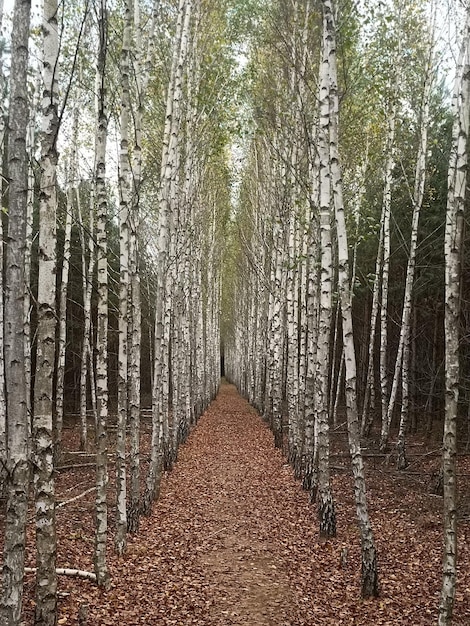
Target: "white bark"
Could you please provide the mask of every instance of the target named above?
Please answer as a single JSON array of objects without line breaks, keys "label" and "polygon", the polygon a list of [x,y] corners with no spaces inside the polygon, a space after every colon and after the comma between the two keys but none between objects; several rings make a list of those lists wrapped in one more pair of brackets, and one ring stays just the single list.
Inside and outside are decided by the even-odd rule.
[{"label": "white bark", "polygon": [[368,436],[373,420],[375,408],[375,364],[374,364],[377,323],[379,308],[380,289],[383,252],[384,234],[383,226],[386,204],[382,203],[381,223],[379,238],[376,261],[371,307],[367,366],[365,396],[364,395],[361,429],[362,435]]},{"label": "white bark", "polygon": [[153,500],[158,498],[162,468],[162,448],[168,448],[169,365],[168,361],[169,339],[171,315],[171,303],[170,280],[168,265],[172,227],[171,198],[175,199],[177,171],[179,161],[178,150],[181,109],[183,71],[187,50],[189,23],[192,5],[190,1],[180,0],[173,50],[172,66],[167,94],[165,124],[163,141],[160,188],[159,193],[157,282],[156,295],[154,380],[152,394],[152,431],[151,458],[143,504],[143,512],[149,515]]},{"label": "white bark", "polygon": [[316,404],[317,391],[315,386],[318,382],[316,376],[318,342],[319,336],[320,290],[320,243],[319,222],[317,212],[320,202],[319,168],[320,164],[318,152],[313,155],[309,155],[309,180],[311,181],[308,244],[308,258],[307,313],[307,331],[308,335],[307,348],[307,364],[305,402],[305,428],[304,449],[305,465],[304,470],[303,487],[316,497],[317,485],[317,456],[318,448]]},{"label": "white bark", "polygon": [[[96,583],[96,576],[94,573],[83,570],[74,569],[68,568],[56,568],[56,575],[62,575],[81,578],[86,580],[90,580]],[[26,567],[24,572],[31,573],[35,573],[38,568]]]},{"label": "white bark", "polygon": [[19,626],[20,622],[23,592],[25,533],[27,517],[29,476],[29,433],[24,366],[24,262],[25,228],[27,204],[28,160],[26,152],[26,131],[28,123],[27,72],[28,62],[28,44],[31,6],[29,2],[16,1],[14,9],[11,48],[10,93],[8,171],[10,182],[9,197],[8,244],[6,255],[5,280],[5,359],[8,426],[7,433],[7,469],[8,475],[3,569],[3,590],[0,609],[1,622],[10,626]]},{"label": "white bark", "polygon": [[[83,313],[84,318],[80,367],[80,450],[86,450],[88,433],[87,428],[87,379],[90,378],[91,400],[95,424],[97,420],[96,391],[93,360],[91,353],[91,302],[96,253],[94,243],[95,230],[94,189],[91,190],[91,197],[88,207],[89,218],[87,228],[83,219],[80,189],[77,186],[76,195],[81,249]],[[86,252],[88,248],[88,261]]]},{"label": "white bark", "polygon": [[116,530],[115,545],[117,553],[122,555],[126,547],[127,519],[127,474],[125,457],[126,453],[126,431],[128,416],[128,344],[129,322],[129,212],[131,200],[132,186],[129,150],[129,131],[131,108],[130,83],[130,65],[132,30],[133,0],[127,0],[124,4],[124,25],[120,67],[121,89],[120,136],[119,184],[120,205],[119,210],[120,252],[119,315],[118,378],[118,410],[116,460]]},{"label": "white bark", "polygon": [[327,537],[336,536],[336,517],[330,482],[329,459],[329,382],[330,340],[332,317],[332,299],[333,279],[331,221],[330,205],[332,200],[329,141],[330,127],[330,96],[329,73],[330,42],[327,29],[326,18],[324,17],[319,83],[319,121],[318,136],[319,170],[319,191],[321,266],[320,308],[316,374],[318,381],[316,388],[316,407],[318,430],[318,512],[320,524],[320,534]]},{"label": "white bark", "polygon": [[130,240],[130,273],[131,295],[131,319],[129,373],[130,377],[129,394],[129,408],[131,435],[130,486],[130,498],[128,504],[127,517],[128,531],[137,532],[139,524],[140,508],[140,375],[141,371],[140,364],[141,355],[140,351],[141,337],[141,293],[140,276],[138,266],[138,240],[137,236],[138,208],[134,206],[133,213],[130,223],[131,227]]},{"label": "white bark", "polygon": [[283,444],[282,437],[282,372],[283,362],[284,340],[282,318],[282,299],[283,273],[282,269],[283,261],[283,254],[284,242],[280,220],[277,216],[274,228],[274,284],[272,324],[271,375],[272,401],[272,417],[275,443],[276,447],[281,448]]},{"label": "white bark", "polygon": [[444,540],[443,573],[438,622],[439,626],[447,626],[451,625],[455,594],[457,557],[457,481],[456,477],[457,423],[460,371],[459,364],[459,330],[462,242],[466,193],[468,157],[467,148],[470,113],[470,9],[467,8],[467,17],[463,37],[462,49],[458,63],[452,103],[453,122],[451,152],[449,161],[445,243],[445,381],[446,388],[445,401],[445,415],[443,441],[444,517]]},{"label": "white bark", "polygon": [[430,114],[430,105],[431,89],[433,81],[433,46],[431,42],[422,100],[420,131],[420,139],[415,172],[415,181],[412,202],[413,210],[409,254],[408,259],[399,342],[396,359],[393,380],[387,413],[387,422],[391,422],[398,389],[398,382],[401,374],[402,382],[402,401],[400,422],[397,445],[398,459],[398,469],[404,469],[407,464],[406,458],[405,441],[406,428],[408,423],[409,399],[409,349],[412,306],[412,298],[415,270],[419,220],[424,198],[428,144],[428,130]]},{"label": "white bark", "polygon": [[31,382],[32,378],[31,349],[31,314],[32,310],[31,301],[31,268],[33,236],[33,217],[35,202],[35,176],[33,164],[34,162],[33,156],[36,152],[37,128],[37,122],[36,117],[38,116],[40,93],[40,85],[42,77],[38,74],[36,88],[34,92],[32,107],[32,112],[29,119],[27,135],[27,149],[29,156],[26,225],[25,244],[24,276],[25,282],[24,288],[25,292],[24,299],[24,325],[25,357],[24,364],[26,383],[26,397],[29,427],[31,420]]},{"label": "white bark", "polygon": [[97,448],[96,463],[96,527],[94,563],[98,586],[107,587],[109,578],[106,557],[106,547],[108,524],[108,516],[106,496],[108,479],[107,462],[107,439],[106,424],[108,416],[108,282],[107,255],[107,229],[106,157],[107,127],[105,77],[106,45],[107,47],[106,0],[100,0],[98,23],[99,42],[96,81],[97,127],[95,149],[95,168],[96,210],[97,214],[96,229],[98,292],[98,313],[96,342],[97,346],[96,367],[96,388],[98,408],[96,427],[96,444]]},{"label": "white bark", "polygon": [[398,66],[400,62],[401,40],[399,40],[398,51],[395,57],[395,63],[397,67],[396,74],[393,78],[392,88],[390,96],[390,110],[387,121],[386,158],[384,177],[384,187],[382,203],[382,215],[381,219],[382,261],[380,270],[381,284],[380,315],[380,371],[381,411],[382,419],[380,449],[385,451],[388,441],[390,426],[388,418],[389,385],[388,364],[388,299],[390,266],[391,240],[390,228],[393,173],[393,169],[395,165],[395,133],[399,102],[399,73]]},{"label": "white bark", "polygon": [[[3,63],[3,49],[0,52],[0,157],[2,164],[4,159],[5,149],[5,132],[6,128],[5,124],[6,110],[6,103],[3,95],[5,92],[6,81]],[[0,29],[3,33],[4,0],[0,0]]]},{"label": "white bark", "polygon": [[[304,464],[304,471],[303,488],[316,494],[316,482],[315,475],[317,463],[317,450],[315,433],[316,417],[316,372],[319,323],[319,298],[320,272],[318,260],[319,254],[319,223],[311,211],[308,248],[308,259],[307,310],[307,362],[305,400],[305,432],[303,448]],[[317,193],[313,196],[316,207],[318,203]],[[312,181],[317,180],[317,176],[313,176]]]},{"label": "white bark", "polygon": [[362,558],[361,576],[362,580],[362,597],[378,596],[378,582],[376,549],[367,506],[364,466],[361,452],[359,420],[356,390],[356,361],[352,317],[352,303],[349,270],[348,243],[343,201],[342,178],[338,144],[338,128],[339,106],[336,61],[336,33],[333,0],[323,0],[324,14],[324,27],[329,43],[329,55],[330,101],[331,121],[329,129],[331,168],[338,248],[338,284],[342,317],[343,343],[345,364],[346,409],[347,413],[349,446],[353,469],[356,510],[361,538]]},{"label": "white bark", "polygon": [[[135,116],[133,168],[133,190],[131,214],[129,222],[130,230],[130,267],[131,305],[131,332],[129,374],[130,378],[129,397],[129,405],[131,436],[130,491],[127,512],[127,530],[135,533],[138,529],[141,509],[140,502],[140,346],[142,333],[141,324],[141,289],[139,267],[137,232],[140,226],[139,200],[141,190],[142,168],[142,128],[145,99],[154,55],[156,26],[159,1],[155,0],[153,5],[152,18],[148,36],[147,56],[144,61],[143,36],[143,30],[140,18],[140,6],[138,0],[134,4],[135,54],[134,67],[137,95],[137,105]],[[151,330],[148,337],[152,340]],[[151,380],[153,388],[153,375]],[[153,362],[151,366],[153,372]]]},{"label": "white bark", "polygon": [[78,109],[74,115],[74,127],[71,163],[69,164],[66,197],[66,216],[64,238],[63,258],[59,294],[59,328],[57,364],[56,401],[56,415],[54,441],[56,462],[59,457],[62,434],[64,411],[64,388],[67,330],[67,298],[71,251],[71,236],[72,228],[74,195],[73,182],[76,171],[76,152],[78,125]]},{"label": "white bark", "polygon": [[[4,350],[4,302],[3,297],[0,297],[0,466],[0,493],[3,493],[4,486],[7,478],[5,472],[7,457],[7,412],[5,392],[5,373]],[[3,222],[0,214],[0,268],[4,267]],[[4,286],[3,275],[3,270],[0,274],[0,293],[3,293]]]},{"label": "white bark", "polygon": [[33,429],[35,502],[36,512],[36,553],[37,571],[35,625],[54,626],[57,618],[57,580],[55,568],[57,540],[56,541],[53,449],[53,385],[55,358],[56,306],[56,222],[57,203],[56,174],[58,157],[56,147],[57,134],[59,129],[57,72],[58,46],[57,0],[45,0],[43,19],[43,91],[41,123],[41,153],[40,166],[41,170],[39,208],[39,254],[37,312],[38,316],[36,370],[34,390]]}]

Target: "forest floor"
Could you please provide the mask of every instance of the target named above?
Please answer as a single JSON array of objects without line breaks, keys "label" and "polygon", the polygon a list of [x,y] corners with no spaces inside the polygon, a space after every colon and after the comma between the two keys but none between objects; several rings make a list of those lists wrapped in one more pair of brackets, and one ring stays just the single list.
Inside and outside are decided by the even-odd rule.
[{"label": "forest floor", "polygon": [[[88,605],[88,625],[207,626],[296,626],[389,625],[428,626],[436,623],[441,573],[441,498],[427,493],[427,476],[439,460],[431,455],[416,457],[408,472],[398,473],[381,459],[369,458],[367,474],[371,517],[378,547],[381,592],[379,599],[365,600],[360,599],[360,551],[348,459],[340,451],[344,444],[334,444],[339,454],[332,457],[332,478],[337,510],[338,537],[328,541],[319,541],[316,512],[279,450],[274,449],[272,434],[257,413],[239,396],[234,387],[223,383],[219,394],[182,447],[174,470],[164,478],[161,497],[150,517],[142,519],[139,533],[129,538],[126,555],[121,559],[113,554],[111,531],[109,542],[109,568],[112,582],[108,591],[98,590],[92,581],[60,576],[59,624],[77,625],[79,608]],[[94,492],[57,509],[59,540],[58,566],[92,570]],[[470,522],[468,504],[468,479],[464,479],[461,497],[459,549],[460,567],[454,626],[470,625]],[[57,486],[58,500],[66,501],[94,486],[94,469],[72,455],[76,468],[59,472]],[[24,624],[31,625],[34,606],[34,574],[26,575]],[[28,564],[34,566],[34,524],[28,529]],[[68,428],[65,437],[70,451],[77,450],[78,429]],[[460,462],[460,472],[470,473],[467,457]],[[341,560],[341,550],[348,548],[347,561]],[[110,507],[110,526],[112,531],[114,508]]]}]

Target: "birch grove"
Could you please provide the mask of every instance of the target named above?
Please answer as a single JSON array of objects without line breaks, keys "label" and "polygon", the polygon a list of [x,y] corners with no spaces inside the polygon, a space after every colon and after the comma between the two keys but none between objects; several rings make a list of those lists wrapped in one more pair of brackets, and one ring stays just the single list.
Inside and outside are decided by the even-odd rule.
[{"label": "birch grove", "polygon": [[[2,155],[0,277],[4,297],[0,303],[0,473],[6,505],[1,624],[21,624],[27,521],[36,528],[36,558],[27,572],[36,574],[35,623],[57,623],[57,571],[77,571],[104,589],[110,585],[109,544],[125,560],[129,532],[138,533],[142,515],[151,516],[164,479],[178,461],[180,448],[217,394],[221,376],[234,383],[272,429],[273,443],[309,497],[318,519],[315,529],[325,546],[341,541],[342,502],[336,500],[339,457],[347,460],[359,532],[361,594],[365,598],[378,596],[381,556],[375,547],[382,528],[373,526],[378,494],[367,492],[368,470],[382,463],[405,478],[419,446],[444,439],[441,450],[429,455],[443,481],[444,554],[438,624],[450,624],[457,596],[457,519],[462,510],[457,460],[470,434],[468,244],[465,237],[468,112],[468,11],[455,1],[449,14],[456,41],[443,44],[438,35],[440,14],[431,0],[358,3],[267,0],[213,2],[202,0],[42,3],[41,32],[30,21],[30,1],[16,0],[11,13],[0,0],[0,24],[7,34],[0,48],[0,151]],[[77,456],[96,468],[95,483],[82,491],[95,494],[94,572],[85,572],[82,563],[55,563],[62,530],[56,523],[58,468],[75,469]],[[451,102],[441,62],[456,74]]]}]

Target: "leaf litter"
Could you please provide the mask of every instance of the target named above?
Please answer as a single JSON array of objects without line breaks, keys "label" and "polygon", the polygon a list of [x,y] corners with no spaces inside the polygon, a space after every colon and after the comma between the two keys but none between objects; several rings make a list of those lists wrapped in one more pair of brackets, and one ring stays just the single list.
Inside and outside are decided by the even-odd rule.
[{"label": "leaf litter", "polygon": [[[338,536],[325,542],[319,539],[316,511],[279,450],[274,448],[273,437],[266,424],[231,385],[225,384],[180,451],[175,468],[164,478],[161,496],[150,517],[141,519],[139,534],[129,536],[126,554],[120,558],[113,552],[113,466],[110,470],[108,565],[112,583],[107,591],[98,589],[93,582],[66,577],[59,577],[59,624],[77,625],[79,612],[93,625],[206,626],[395,626],[400,625],[427,626],[436,622],[441,578],[441,499],[427,493],[426,482],[369,463],[367,475],[369,507],[379,554],[380,598],[367,600],[360,599],[360,550],[353,498],[353,486],[350,474],[334,466],[332,480],[338,519]],[[94,496],[93,492],[57,510],[58,544],[58,566],[93,570],[93,518]],[[459,573],[453,626],[470,625],[469,521],[464,515],[459,530]],[[82,467],[59,473],[57,484],[58,499],[66,500],[94,487],[93,467]],[[34,602],[34,574],[25,575],[24,624],[33,624]],[[34,525],[28,525],[27,566],[34,566]],[[70,426],[65,433],[67,449],[78,450],[78,429]],[[143,424],[142,446],[145,454],[149,444],[149,424]],[[420,468],[429,472],[433,461],[424,456]],[[469,500],[466,482],[462,481],[461,502]],[[468,458],[459,460],[461,473],[469,470]]]}]

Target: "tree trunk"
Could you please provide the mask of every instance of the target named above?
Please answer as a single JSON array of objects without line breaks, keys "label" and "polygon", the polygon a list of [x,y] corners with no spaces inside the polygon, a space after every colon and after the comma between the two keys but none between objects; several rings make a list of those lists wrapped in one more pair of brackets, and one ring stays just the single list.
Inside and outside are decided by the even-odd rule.
[{"label": "tree trunk", "polygon": [[[388,414],[389,394],[388,356],[388,301],[391,247],[391,236],[390,229],[393,171],[395,164],[395,134],[399,100],[399,79],[398,70],[393,78],[390,99],[390,109],[387,122],[386,157],[384,180],[384,187],[382,203],[382,214],[381,223],[383,247],[383,254],[381,270],[382,288],[380,307],[380,379],[382,419],[380,447],[382,452],[387,448],[391,421]],[[400,63],[401,43],[399,38],[398,51],[395,57],[395,64],[398,69]]]},{"label": "tree trunk", "polygon": [[120,66],[121,86],[120,141],[119,180],[120,205],[119,209],[120,255],[119,312],[118,382],[118,412],[116,458],[116,530],[115,545],[117,553],[122,555],[126,547],[127,519],[126,435],[128,416],[128,350],[129,316],[129,214],[131,200],[132,184],[129,151],[129,131],[131,108],[130,85],[130,65],[132,29],[132,10],[133,0],[126,0],[124,7],[124,24]]},{"label": "tree trunk", "polygon": [[[94,243],[95,229],[95,212],[94,208],[95,198],[95,190],[91,188],[91,198],[89,204],[89,220],[87,228],[83,220],[81,196],[79,187],[77,187],[77,206],[81,247],[83,314],[84,318],[82,340],[80,370],[80,450],[86,450],[88,434],[87,429],[87,380],[90,379],[91,401],[95,424],[97,420],[96,395],[96,388],[93,361],[91,351],[91,302],[96,252]],[[88,260],[85,252],[88,247]]]},{"label": "tree trunk", "polygon": [[439,626],[447,626],[451,625],[455,594],[457,557],[457,481],[456,474],[457,426],[460,372],[459,363],[461,260],[463,227],[466,193],[468,156],[467,147],[470,113],[470,11],[467,7],[467,15],[452,101],[453,122],[451,150],[448,173],[448,188],[445,239],[445,380],[446,387],[445,402],[445,415],[443,439],[444,520],[443,576],[438,621]]},{"label": "tree trunk", "polygon": [[412,199],[413,209],[410,246],[408,260],[399,342],[395,366],[394,375],[387,413],[387,421],[391,423],[400,374],[402,378],[402,402],[400,424],[397,445],[398,458],[397,463],[399,469],[403,469],[407,466],[405,443],[406,428],[408,423],[409,391],[410,332],[412,308],[412,297],[415,271],[419,218],[424,199],[428,142],[428,125],[429,127],[431,89],[433,81],[433,44],[431,41],[422,102],[420,133],[420,140],[416,165],[414,190]]},{"label": "tree trunk", "polygon": [[14,7],[11,48],[10,93],[8,172],[10,181],[9,194],[8,243],[6,253],[5,282],[5,350],[7,413],[8,418],[7,435],[7,494],[3,571],[3,591],[1,605],[1,622],[9,626],[19,626],[22,608],[26,525],[27,517],[29,478],[29,433],[24,365],[24,273],[25,233],[27,201],[28,165],[26,149],[26,131],[28,124],[28,107],[27,84],[28,50],[31,4],[28,0],[17,0]]},{"label": "tree trunk", "polygon": [[131,448],[130,471],[131,480],[130,489],[130,499],[128,505],[127,516],[128,532],[137,532],[139,526],[140,506],[140,376],[141,372],[140,365],[141,356],[140,352],[141,338],[141,300],[140,277],[138,266],[138,250],[137,227],[138,220],[137,207],[134,207],[131,222],[130,245],[130,259],[131,307],[130,359],[129,368],[130,379],[129,394],[129,404],[131,439]]},{"label": "tree trunk", "polygon": [[107,116],[106,109],[105,71],[107,40],[107,13],[106,0],[100,0],[98,23],[99,35],[99,43],[96,82],[97,106],[97,128],[95,150],[95,168],[96,210],[97,214],[96,229],[98,292],[98,313],[96,342],[97,346],[96,361],[96,387],[98,412],[96,426],[96,444],[97,448],[96,461],[96,525],[94,565],[98,586],[107,587],[109,580],[106,557],[106,546],[108,526],[108,516],[106,495],[108,482],[107,461],[107,438],[106,425],[108,417],[108,282],[107,255],[107,211],[106,172]]},{"label": "tree trunk", "polygon": [[66,200],[66,207],[64,243],[61,277],[59,291],[59,328],[57,364],[55,434],[54,432],[55,461],[57,465],[60,458],[60,450],[62,434],[64,411],[64,383],[66,358],[67,322],[67,298],[71,251],[71,237],[73,217],[74,192],[73,183],[77,170],[76,154],[78,135],[78,107],[74,112],[74,120],[72,154],[71,161],[68,165]]},{"label": "tree trunk", "polygon": [[59,129],[57,69],[58,45],[57,0],[46,0],[44,4],[43,39],[43,85],[41,151],[40,167],[41,171],[39,206],[38,304],[36,372],[34,390],[33,430],[35,499],[36,511],[36,558],[37,568],[35,624],[43,626],[54,626],[57,618],[56,536],[53,461],[54,456],[53,427],[53,386],[55,358],[56,308],[56,222],[57,202],[56,173],[58,156],[56,148],[57,133]]},{"label": "tree trunk", "polygon": [[336,536],[336,514],[330,485],[329,452],[329,375],[332,310],[333,271],[330,204],[332,199],[329,143],[330,125],[330,102],[329,69],[330,43],[325,21],[322,42],[322,57],[320,66],[319,89],[319,115],[318,148],[320,162],[319,175],[321,270],[319,331],[317,355],[317,392],[316,407],[318,431],[318,512],[320,523],[320,535],[327,537]]},{"label": "tree trunk", "polygon": [[34,155],[37,149],[36,142],[37,137],[36,117],[39,113],[40,83],[42,79],[38,72],[36,88],[34,93],[27,134],[27,149],[29,157],[28,180],[25,246],[24,279],[24,339],[25,343],[24,356],[24,364],[26,383],[26,399],[28,418],[28,428],[31,427],[31,418],[32,414],[31,403],[31,387],[32,375],[31,320],[32,307],[31,304],[31,273],[32,259],[34,210],[36,198],[35,197],[35,186]]},{"label": "tree trunk", "polygon": [[[131,438],[130,483],[130,495],[127,510],[127,527],[129,532],[137,532],[141,510],[140,495],[140,369],[141,355],[140,348],[142,331],[141,322],[141,289],[138,252],[138,231],[140,224],[139,204],[142,175],[142,145],[141,145],[144,104],[154,56],[156,26],[159,0],[154,0],[151,23],[148,35],[147,56],[144,63],[142,43],[143,31],[140,16],[140,6],[138,1],[135,2],[134,23],[135,34],[134,43],[136,50],[134,65],[137,93],[137,107],[134,120],[135,128],[135,136],[133,166],[133,190],[131,214],[129,219],[130,233],[130,256],[131,320],[130,362],[129,373],[130,377],[129,404]],[[150,323],[149,333],[150,345],[153,339]],[[153,388],[153,373],[150,382]],[[150,368],[153,372],[153,361]]]},{"label": "tree trunk", "polygon": [[155,349],[154,380],[152,394],[152,436],[150,464],[142,507],[144,514],[149,514],[154,500],[158,499],[164,451],[168,445],[169,353],[169,340],[171,317],[171,297],[168,267],[172,229],[171,200],[176,199],[174,195],[178,164],[178,148],[181,111],[182,85],[184,62],[187,51],[187,41],[190,15],[192,6],[190,0],[180,0],[178,14],[176,31],[174,40],[172,66],[167,95],[165,124],[163,142],[161,170],[161,180],[159,194],[159,238],[158,247],[155,328]]},{"label": "tree trunk", "polygon": [[339,106],[336,61],[336,33],[333,4],[332,0],[323,0],[324,16],[324,36],[327,40],[330,98],[330,113],[329,138],[334,204],[336,219],[338,254],[338,284],[342,318],[343,344],[345,363],[346,408],[347,413],[349,445],[352,463],[357,514],[361,539],[362,555],[361,577],[362,581],[362,597],[378,596],[378,580],[376,550],[367,507],[364,466],[361,451],[359,418],[357,406],[356,381],[356,361],[352,317],[352,304],[349,272],[348,243],[344,209],[341,167],[338,146],[338,128]]}]

